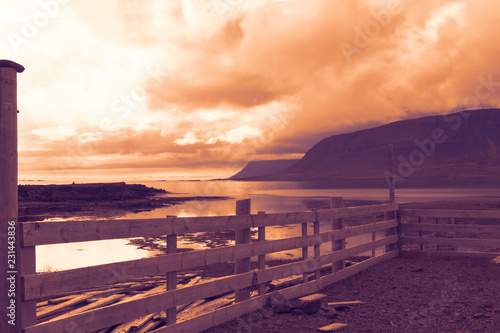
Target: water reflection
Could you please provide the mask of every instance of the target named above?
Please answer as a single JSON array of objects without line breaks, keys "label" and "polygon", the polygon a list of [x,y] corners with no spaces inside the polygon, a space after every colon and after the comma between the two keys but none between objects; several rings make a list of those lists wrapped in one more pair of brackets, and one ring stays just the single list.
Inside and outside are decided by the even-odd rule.
[{"label": "water reflection", "polygon": [[[355,200],[375,202],[385,202],[388,197],[388,189],[336,189],[325,183],[297,182],[248,182],[226,181],[201,181],[197,182],[181,181],[140,181],[139,183],[173,192],[168,196],[217,196],[232,197],[228,200],[210,201],[189,201],[182,204],[160,208],[147,212],[129,213],[116,218],[125,219],[163,218],[169,215],[181,217],[235,215],[235,200],[247,198],[252,199],[251,210],[254,215],[259,211],[270,213],[305,211],[314,208],[328,208],[330,197],[340,196],[347,200]],[[111,240],[105,241],[41,246],[37,246],[37,272],[48,266],[58,270],[136,259],[156,254],[127,244],[129,240]],[[415,202],[425,202],[441,200],[461,200],[469,198],[500,198],[500,188],[451,188],[449,189],[402,189],[397,191],[397,199],[398,203]],[[266,239],[270,240],[287,237],[301,236],[300,224],[291,226],[266,228]],[[371,233],[347,239],[347,247],[371,240]],[[203,248],[204,244],[194,242],[190,240],[181,240],[179,247]],[[293,257],[301,255],[301,249],[293,251],[286,251],[284,256]],[[326,243],[321,248],[322,254],[331,251],[331,244]],[[328,230],[329,222],[321,226],[323,232]],[[279,256],[273,253],[270,258]]]}]

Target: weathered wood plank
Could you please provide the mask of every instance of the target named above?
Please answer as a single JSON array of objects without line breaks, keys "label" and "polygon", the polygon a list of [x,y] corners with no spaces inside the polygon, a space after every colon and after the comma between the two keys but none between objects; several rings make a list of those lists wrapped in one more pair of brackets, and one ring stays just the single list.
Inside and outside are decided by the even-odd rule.
[{"label": "weathered wood plank", "polygon": [[[153,312],[159,312],[164,309],[194,301],[202,298],[206,298],[272,280],[284,274],[283,270],[292,271],[297,270],[299,275],[309,268],[300,262],[286,265],[277,266],[261,271],[250,272],[208,282],[185,288],[168,291],[155,295],[141,298],[134,301],[122,301],[116,304],[98,309],[94,311],[96,318],[91,324],[85,322],[88,318],[83,314],[48,323],[43,323],[27,328],[25,333],[47,333],[62,330],[70,321],[78,325],[85,326],[84,332],[90,332],[126,321],[130,321]],[[321,257],[321,262],[328,264],[334,259],[339,260],[358,252],[363,252],[371,249],[370,246],[383,246],[385,242],[397,242],[397,236],[392,236],[377,241],[338,251]],[[351,272],[356,267],[361,269],[373,261],[368,260],[349,267],[338,273],[346,271]],[[323,286],[316,290],[304,289],[308,293],[301,294],[296,297],[320,290]],[[347,272],[340,275],[332,274],[325,276],[344,276]],[[382,258],[386,258],[378,256],[372,259]],[[323,281],[324,277],[317,281]],[[295,268],[291,268],[293,264]]]},{"label": "weathered wood plank", "polygon": [[70,317],[76,314],[82,313],[94,309],[105,306],[112,303],[121,298],[126,294],[116,294],[101,299],[99,300],[73,310],[56,317],[50,319],[49,321],[59,320],[65,318]]},{"label": "weathered wood plank", "polygon": [[459,258],[463,257],[480,258],[485,258],[490,259],[500,255],[500,253],[496,252],[472,252],[450,251],[410,251],[404,250],[400,252],[402,256],[415,257],[448,257]]},{"label": "weathered wood plank", "polygon": [[[191,320],[177,323],[177,324],[158,329],[155,333],[197,333],[232,319],[237,318],[247,313],[258,310],[266,311],[265,306],[269,295],[265,295],[254,298],[245,301],[195,318]],[[279,292],[288,299],[296,298],[314,292],[319,291],[324,286],[339,281],[355,274],[362,270],[378,263],[398,256],[398,250],[392,252],[383,254],[326,276],[323,276],[319,281],[314,280],[307,283],[287,288]]]},{"label": "weathered wood plank", "polygon": [[402,217],[426,217],[449,218],[479,218],[496,219],[500,219],[500,211],[496,210],[452,210],[430,209],[401,209],[399,211]]},{"label": "weathered wood plank", "polygon": [[82,332],[91,332],[117,324],[133,320],[142,316],[155,312],[160,312],[164,309],[183,304],[200,299],[214,296],[253,285],[254,272],[247,273],[211,281],[186,288],[177,289],[145,297],[142,295],[136,295],[112,305],[101,308],[94,311],[95,318],[91,323],[87,322],[88,318],[85,314],[78,314],[72,317],[46,323],[42,323],[26,328],[25,333],[45,333],[62,331],[66,325],[71,323],[82,329]]},{"label": "weathered wood plank", "polygon": [[95,294],[93,293],[87,293],[82,295],[74,297],[73,298],[69,300],[50,307],[47,307],[38,312],[37,315],[38,318],[42,318],[53,314],[58,312],[63,309],[66,308],[73,306],[77,304],[85,302],[85,300],[93,296]]},{"label": "weathered wood plank", "polygon": [[336,307],[340,307],[356,305],[365,304],[365,302],[361,301],[345,301],[343,302],[331,302],[327,303],[327,305],[335,308]]},{"label": "weathered wood plank", "polygon": [[[186,252],[102,265],[74,269],[57,272],[29,275],[23,277],[25,293],[25,299],[33,299],[60,294],[65,292],[118,282],[119,279],[128,280],[147,275],[151,276],[165,274],[170,271],[194,268],[214,263],[230,261],[236,258],[242,258],[251,254],[251,256],[263,255],[269,253],[316,245],[321,243],[362,234],[386,229],[397,225],[397,220],[391,220],[376,223],[326,232],[315,235],[237,245],[199,251]],[[71,279],[71,285],[64,282]]]},{"label": "weathered wood plank", "polygon": [[452,224],[423,224],[409,223],[405,223],[401,225],[402,231],[418,231],[441,232],[449,232],[472,233],[500,233],[500,225],[482,225],[468,224],[464,225]]},{"label": "weathered wood plank", "polygon": [[[159,219],[127,220],[68,221],[48,222],[26,222],[20,223],[23,237],[23,246],[31,246],[74,242],[141,237],[154,237],[171,234],[180,234],[196,232],[224,230],[281,225],[300,223],[314,220],[314,212],[297,212],[295,213],[286,213],[266,214],[265,216],[253,215],[229,216],[199,217],[183,217]],[[368,215],[397,209],[397,204],[374,205],[333,209],[318,210],[318,217],[320,221],[328,221],[332,218],[341,218]]]},{"label": "weathered wood plank", "polygon": [[[340,323],[333,323],[319,328],[318,327],[318,331],[325,332],[332,332],[341,330],[348,326],[348,324]],[[393,195],[393,192],[390,194]]]},{"label": "weathered wood plank", "polygon": [[478,246],[493,247],[500,247],[500,239],[482,239],[460,238],[446,238],[426,237],[422,238],[418,237],[413,237],[401,236],[400,240],[402,244],[415,244],[438,245],[444,245],[467,246],[474,247]]}]

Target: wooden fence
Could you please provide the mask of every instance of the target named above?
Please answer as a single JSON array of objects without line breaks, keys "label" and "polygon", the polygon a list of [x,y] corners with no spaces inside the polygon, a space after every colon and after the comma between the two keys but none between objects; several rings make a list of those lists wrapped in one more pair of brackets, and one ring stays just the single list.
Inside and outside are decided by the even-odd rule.
[{"label": "wooden fence", "polygon": [[500,255],[500,224],[496,221],[500,220],[500,210],[452,210],[430,209],[402,209],[398,211],[400,222],[399,241],[404,251],[416,255],[432,255],[493,258]]},{"label": "wooden fence", "polygon": [[[265,294],[263,286],[267,282],[293,275],[303,274],[304,278],[301,284],[281,290],[281,294],[290,299],[315,292],[334,282],[341,280],[377,263],[398,256],[398,251],[394,244],[399,240],[395,230],[398,226],[395,212],[398,206],[394,203],[290,213],[267,214],[263,212],[251,215],[249,199],[237,202],[237,215],[229,216],[181,218],[171,217],[160,219],[51,222],[21,222],[22,247],[32,253],[31,260],[35,260],[34,253],[35,246],[39,245],[138,237],[155,237],[167,235],[167,255],[128,261],[40,274],[24,274],[21,270],[22,282],[23,308],[29,310],[23,314],[35,316],[36,300],[96,286],[109,284],[119,272],[131,279],[146,276],[165,275],[166,292],[126,302],[120,302],[92,310],[92,316],[87,312],[66,316],[24,327],[23,333],[64,332],[69,327],[78,332],[93,332],[156,312],[167,311],[167,325],[154,332],[198,332],[263,307],[269,294]],[[184,233],[235,230],[236,245],[205,250],[176,253],[177,238]],[[211,281],[176,290],[176,273],[181,270],[225,262],[235,262],[235,274]],[[182,322],[176,322],[176,307],[190,302],[215,296],[236,290],[236,300],[234,304]],[[302,261],[265,268],[265,254],[303,248]],[[279,225],[302,224],[302,236],[275,240],[265,240],[265,228]],[[386,252],[345,268],[344,260],[361,253],[387,247]],[[345,248],[345,238],[368,233],[374,235],[371,241]],[[368,224],[344,228],[344,219],[359,218],[369,220]],[[320,245],[329,241],[332,245],[332,252],[320,255]],[[258,228],[259,239],[250,243],[250,228]],[[250,270],[250,257],[258,257],[258,269]],[[331,222],[330,230],[320,231],[320,222]],[[333,268],[332,273],[321,276],[320,271],[328,265]],[[315,233],[307,235],[307,227],[311,222]],[[376,240],[375,232],[385,232],[386,236]],[[308,257],[308,247],[314,247],[314,257]],[[259,293],[251,298],[249,292],[254,289]],[[314,273],[313,278],[308,280],[309,273]]]}]

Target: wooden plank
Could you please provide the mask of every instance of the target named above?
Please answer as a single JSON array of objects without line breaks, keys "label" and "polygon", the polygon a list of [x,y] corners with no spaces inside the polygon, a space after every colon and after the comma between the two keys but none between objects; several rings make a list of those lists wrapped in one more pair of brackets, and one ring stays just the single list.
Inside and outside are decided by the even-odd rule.
[{"label": "wooden plank", "polygon": [[427,217],[450,218],[475,218],[496,219],[500,219],[500,210],[458,210],[424,209],[401,209],[400,213],[402,217]]},{"label": "wooden plank", "polygon": [[56,313],[65,308],[70,307],[83,302],[94,295],[94,293],[87,293],[73,298],[65,302],[60,303],[56,305],[43,309],[37,313],[37,318],[42,318],[53,314]]},{"label": "wooden plank", "polygon": [[461,238],[440,238],[430,237],[424,238],[403,236],[399,240],[404,244],[414,244],[437,245],[453,245],[457,246],[480,247],[500,247],[500,239],[483,239]]},{"label": "wooden plank", "polygon": [[[256,215],[236,216],[192,217],[180,217],[167,219],[117,220],[75,221],[37,222],[26,222],[20,223],[23,238],[22,240],[23,246],[30,246],[99,240],[141,237],[156,237],[171,234],[181,234],[195,232],[226,230],[302,223],[306,221],[313,221],[314,212],[297,212],[295,213],[285,213],[267,214],[263,216]],[[397,209],[397,204],[382,204],[346,208],[318,210],[319,221],[328,221],[332,218],[343,218],[368,215]]]},{"label": "wooden plank", "polygon": [[496,252],[480,252],[474,251],[476,252],[445,251],[409,251],[405,250],[401,251],[401,255],[407,257],[413,258],[414,257],[448,257],[459,258],[463,257],[478,258],[485,258],[490,259],[500,255],[500,253]]},{"label": "wooden plank", "polygon": [[56,317],[50,319],[49,321],[59,320],[65,318],[70,317],[76,314],[82,313],[88,311],[101,307],[102,307],[115,302],[116,300],[120,299],[126,295],[124,294],[116,294],[101,299],[99,300],[86,305],[86,306],[81,307],[68,312]]},{"label": "wooden plank", "polygon": [[[264,310],[269,295],[264,295],[241,302],[200,316],[188,321],[181,322],[156,330],[155,333],[197,333],[248,313],[258,310]],[[318,291],[325,285],[333,283],[341,280],[382,261],[391,259],[398,256],[398,250],[391,253],[386,253],[349,267],[330,275],[324,276],[319,280],[315,280],[304,284],[283,289],[280,293],[288,299],[296,298],[311,293],[311,290]]]},{"label": "wooden plank", "polygon": [[[298,237],[280,240],[267,241],[224,247],[202,251],[195,251],[127,261],[55,272],[30,275],[22,277],[25,294],[25,299],[34,299],[56,295],[75,290],[88,288],[93,286],[109,284],[121,279],[129,280],[146,275],[151,276],[165,274],[169,271],[188,269],[215,263],[234,260],[233,253],[237,259],[249,254],[253,256],[315,245],[320,243],[386,229],[397,225],[397,220],[391,220],[339,230],[331,231],[304,237]],[[70,284],[64,282],[69,280],[74,282]]]},{"label": "wooden plank", "polygon": [[187,320],[195,317],[206,312],[210,312],[220,308],[231,304],[234,302],[234,298],[227,297],[223,297],[202,304],[196,307],[191,308],[180,313],[179,316],[179,321]]},{"label": "wooden plank", "polygon": [[406,223],[401,224],[402,231],[417,231],[440,232],[479,233],[492,234],[496,233],[500,233],[500,225],[492,225],[460,224],[426,224]]},{"label": "wooden plank", "polygon": [[[273,280],[275,276],[283,275],[283,269],[290,269],[290,264],[270,268],[262,271],[255,271],[220,279],[186,288],[178,289],[138,299],[134,301],[124,301],[95,310],[95,320],[90,323],[85,322],[89,318],[82,314],[48,323],[43,323],[27,328],[25,333],[47,333],[62,330],[70,321],[81,327],[85,327],[85,332],[90,332],[126,321],[130,321],[153,312],[159,312],[163,309],[183,304],[203,298],[207,298],[237,289],[241,289],[255,284]],[[380,247],[386,242],[397,242],[397,236],[393,236],[373,242],[342,250],[324,256],[320,259],[326,264],[335,259],[339,260],[358,252],[370,250],[372,246]],[[374,261],[367,261],[353,265],[341,271],[353,272],[353,267],[363,268],[369,263],[386,257],[376,256]],[[300,262],[293,264],[300,273],[309,268]],[[308,293],[319,291],[305,288]],[[343,275],[330,274],[326,276],[343,276],[347,273]],[[398,252],[393,250],[393,254]],[[324,277],[318,281],[323,281]]]},{"label": "wooden plank", "polygon": [[[236,276],[232,276],[200,284],[187,288],[183,288],[165,292],[150,296],[145,297],[141,295],[136,295],[112,305],[101,308],[94,311],[95,318],[91,323],[86,322],[89,318],[83,314],[78,314],[70,318],[66,318],[48,323],[42,323],[26,328],[25,333],[42,333],[57,332],[63,330],[70,322],[82,328],[83,332],[92,332],[99,329],[122,323],[126,321],[130,321],[153,312],[160,312],[164,309],[183,304],[200,299],[214,296],[253,285],[254,272],[249,272]],[[129,299],[139,298],[132,301]]]},{"label": "wooden plank", "polygon": [[133,321],[128,322],[120,325],[111,331],[111,333],[127,333],[134,329],[135,329],[139,328],[143,326],[157,314],[153,313],[146,316],[141,317]]},{"label": "wooden plank", "polygon": [[327,305],[335,308],[336,307],[341,307],[348,306],[365,304],[365,302],[361,301],[346,301],[344,302],[331,302],[327,303]]},{"label": "wooden plank", "polygon": [[333,323],[319,328],[318,327],[318,331],[325,332],[332,332],[341,330],[348,326],[348,324],[340,323]]}]

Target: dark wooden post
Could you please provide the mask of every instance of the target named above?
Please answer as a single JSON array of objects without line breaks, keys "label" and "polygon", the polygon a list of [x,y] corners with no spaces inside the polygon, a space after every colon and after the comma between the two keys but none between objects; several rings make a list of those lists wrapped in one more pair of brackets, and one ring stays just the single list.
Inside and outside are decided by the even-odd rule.
[{"label": "dark wooden post", "polygon": [[35,247],[22,247],[22,236],[18,218],[18,163],[17,140],[17,73],[24,72],[24,67],[14,62],[6,60],[0,60],[0,229],[1,238],[0,243],[0,278],[1,282],[0,307],[0,332],[21,332],[22,328],[36,324],[36,300],[23,301],[23,295],[22,276],[36,274]]},{"label": "dark wooden post", "polygon": [[[343,208],[344,206],[343,197],[331,197],[331,209],[338,208]],[[344,217],[339,219],[332,219],[332,230],[342,229],[345,228],[345,221]],[[332,251],[336,251],[338,250],[345,249],[346,244],[345,239],[341,239],[336,241],[332,241]],[[345,260],[341,260],[332,263],[332,273],[345,268]]]},{"label": "dark wooden post", "polygon": [[[314,234],[317,235],[320,233],[320,223],[318,219],[318,213],[316,209],[314,211],[315,213],[313,229],[314,229]],[[314,258],[319,261],[320,257],[320,244],[314,246]],[[321,268],[319,264],[317,268],[315,271],[315,280],[319,280],[320,278],[321,272]]]},{"label": "dark wooden post", "polygon": [[388,144],[389,160],[389,169],[390,173],[389,184],[389,200],[391,203],[395,202],[395,195],[394,174],[394,148],[392,144]]},{"label": "dark wooden post", "polygon": [[[265,241],[265,228],[264,226],[262,227],[258,227],[258,241],[260,242]],[[258,256],[258,269],[261,270],[265,269],[265,254]],[[259,296],[261,296],[265,294],[265,283],[261,283],[260,285],[259,283]],[[265,216],[265,212],[264,211],[260,211],[257,213],[261,216]]]},{"label": "dark wooden post", "polygon": [[[372,223],[375,224],[376,222],[376,213],[372,214]],[[373,232],[372,233],[372,242],[376,241],[376,231],[375,231]],[[376,248],[372,249],[372,257],[375,257],[376,255]]]},{"label": "dark wooden post", "polygon": [[[173,254],[177,253],[177,234],[171,234],[167,236],[167,254]],[[173,290],[177,288],[177,271],[167,272],[167,291]],[[166,325],[174,324],[176,321],[176,307],[166,309]],[[177,216],[167,216],[167,218],[174,218]]]},{"label": "dark wooden post", "polygon": [[[394,173],[394,148],[392,144],[388,144],[389,160],[389,169],[390,173],[389,188],[389,203],[395,203],[395,196]],[[387,220],[391,220],[397,218],[396,211],[386,212],[385,216]],[[386,230],[385,235],[387,237],[396,234],[396,228],[390,228]],[[385,247],[385,252],[389,252],[396,249],[396,244],[390,244]]]},{"label": "dark wooden post", "polygon": [[[302,259],[304,262],[308,260],[308,248],[307,246],[302,248]],[[301,224],[302,228],[302,236],[307,236],[308,232],[308,224],[309,223],[305,222]],[[304,283],[308,282],[309,276],[310,275],[306,272],[304,272],[303,275],[303,283]]]},{"label": "dark wooden post", "polygon": [[[249,215],[251,211],[251,199],[245,199],[236,201],[236,215]],[[241,229],[235,230],[235,243],[236,245],[250,242],[250,228],[245,228]],[[250,257],[235,260],[235,274],[245,273],[250,271]],[[243,289],[239,289],[235,291],[235,301],[239,302],[250,298],[250,288],[245,288]]]}]

